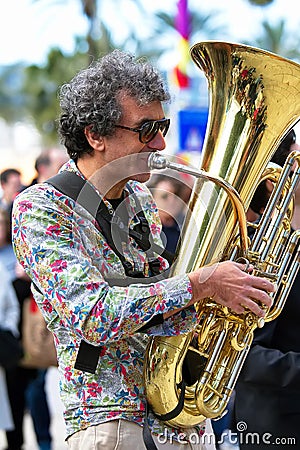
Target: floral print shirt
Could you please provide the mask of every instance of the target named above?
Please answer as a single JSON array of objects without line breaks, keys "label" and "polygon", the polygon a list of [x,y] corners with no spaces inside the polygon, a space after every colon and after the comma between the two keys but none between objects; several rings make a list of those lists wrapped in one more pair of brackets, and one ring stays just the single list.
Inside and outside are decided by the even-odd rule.
[{"label": "floral print shirt", "polygon": [[[95,219],[82,207],[46,182],[29,187],[16,198],[13,209],[13,246],[18,259],[33,282],[34,296],[54,336],[59,364],[61,398],[65,408],[64,414],[67,436],[93,425],[120,417],[143,425],[145,418],[145,399],[143,381],[143,365],[145,349],[150,335],[174,335],[191,331],[196,326],[196,314],[193,307],[188,308],[142,333],[137,331],[156,315],[184,306],[188,303],[192,295],[190,282],[186,274],[148,284],[133,283],[127,287],[110,286],[106,280],[107,276],[125,278],[125,273],[121,261],[108,245]],[[160,223],[157,209],[147,188],[138,182],[130,182],[131,188],[138,197],[149,224],[154,241],[160,243]],[[99,361],[94,375],[73,368],[81,340],[99,347]],[[130,237],[123,249],[127,259],[134,263],[135,268],[144,272],[145,276],[149,276],[149,265],[146,255]],[[149,422],[154,432],[162,433],[166,426],[150,415]],[[70,160],[61,170],[74,171],[82,177],[74,161]],[[159,255],[161,273],[168,267],[167,261]],[[129,210],[134,202],[129,194],[127,198]]]}]

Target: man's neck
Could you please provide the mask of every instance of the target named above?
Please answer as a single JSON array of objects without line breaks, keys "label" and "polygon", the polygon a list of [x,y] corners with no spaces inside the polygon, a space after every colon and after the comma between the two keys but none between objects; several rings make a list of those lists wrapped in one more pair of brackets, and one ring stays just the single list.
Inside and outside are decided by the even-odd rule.
[{"label": "man's neck", "polygon": [[121,197],[126,184],[127,180],[120,180],[118,176],[117,172],[113,173],[108,166],[103,166],[95,164],[91,158],[80,158],[77,162],[77,166],[80,171],[89,182],[92,183],[102,196],[108,199],[117,199]]}]

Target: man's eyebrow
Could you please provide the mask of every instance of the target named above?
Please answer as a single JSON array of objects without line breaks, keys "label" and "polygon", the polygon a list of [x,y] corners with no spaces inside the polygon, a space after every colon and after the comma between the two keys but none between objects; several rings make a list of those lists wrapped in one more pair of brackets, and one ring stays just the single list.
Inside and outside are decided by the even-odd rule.
[{"label": "man's eyebrow", "polygon": [[161,117],[163,118],[158,119],[148,118],[146,117],[140,120],[137,126],[138,127],[139,127],[146,123],[147,122],[156,122],[158,120],[162,120],[166,119],[166,116]]},{"label": "man's eyebrow", "polygon": [[146,117],[141,119],[140,119],[138,123],[137,121],[137,127],[139,127],[146,123],[147,122],[151,122],[155,119],[151,119]]}]

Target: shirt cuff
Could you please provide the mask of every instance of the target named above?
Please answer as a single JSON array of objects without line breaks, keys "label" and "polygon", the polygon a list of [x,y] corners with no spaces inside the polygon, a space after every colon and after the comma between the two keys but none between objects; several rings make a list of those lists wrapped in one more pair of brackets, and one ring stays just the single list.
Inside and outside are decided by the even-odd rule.
[{"label": "shirt cuff", "polygon": [[193,305],[188,308],[186,308],[177,313],[165,320],[160,324],[155,326],[149,327],[146,331],[145,329],[145,334],[153,336],[174,336],[180,334],[184,334],[190,332],[194,330],[197,324],[197,314]]}]

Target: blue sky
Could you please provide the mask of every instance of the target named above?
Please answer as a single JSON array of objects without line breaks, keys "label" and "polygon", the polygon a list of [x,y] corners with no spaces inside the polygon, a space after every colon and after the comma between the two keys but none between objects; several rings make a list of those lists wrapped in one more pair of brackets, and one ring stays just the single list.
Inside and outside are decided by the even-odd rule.
[{"label": "blue sky", "polygon": [[[1,4],[0,25],[0,65],[10,64],[21,61],[32,63],[40,63],[44,61],[49,48],[57,45],[67,52],[74,50],[74,35],[85,35],[88,27],[87,20],[82,16],[80,0],[6,0]],[[298,12],[299,0],[275,0],[273,5],[266,8],[250,7],[248,0],[188,0],[194,9],[201,5],[201,12],[209,12],[213,9],[220,11],[220,20],[228,24],[231,40],[239,41],[241,37],[248,39],[258,33],[259,23],[264,19],[271,21],[276,21],[280,18],[285,18],[293,36],[293,30],[298,33],[300,22]],[[136,9],[135,2],[127,0],[101,0],[101,11],[103,17],[122,41],[122,28],[125,33],[124,16],[124,11],[128,12],[128,20],[142,32],[146,32],[150,24],[151,13],[162,5],[161,0],[144,0],[146,13],[141,22],[141,16]],[[174,10],[176,6],[176,0],[163,0],[165,10]],[[217,40],[223,36],[216,36]],[[118,9],[114,8],[118,4]]]}]

